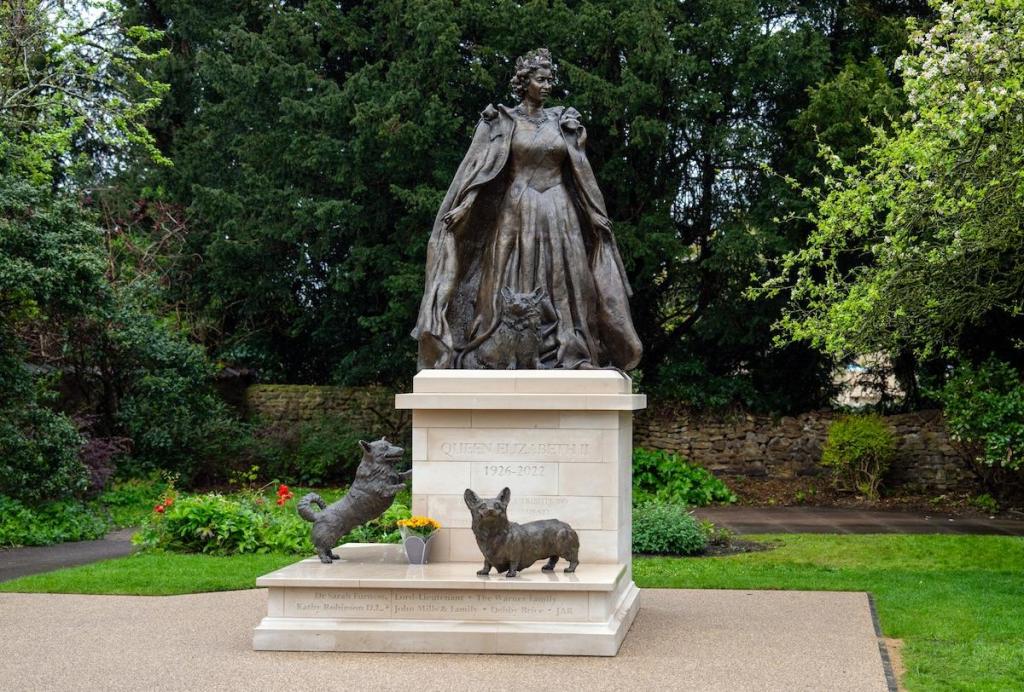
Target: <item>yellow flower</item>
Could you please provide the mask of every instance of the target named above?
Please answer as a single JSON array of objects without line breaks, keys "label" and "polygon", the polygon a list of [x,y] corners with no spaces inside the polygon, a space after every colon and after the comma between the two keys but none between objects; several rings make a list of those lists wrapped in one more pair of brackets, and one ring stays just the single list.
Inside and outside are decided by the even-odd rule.
[{"label": "yellow flower", "polygon": [[402,519],[397,522],[398,525],[407,528],[417,530],[425,530],[434,531],[441,527],[440,523],[431,518],[423,516],[412,516],[407,519]]}]

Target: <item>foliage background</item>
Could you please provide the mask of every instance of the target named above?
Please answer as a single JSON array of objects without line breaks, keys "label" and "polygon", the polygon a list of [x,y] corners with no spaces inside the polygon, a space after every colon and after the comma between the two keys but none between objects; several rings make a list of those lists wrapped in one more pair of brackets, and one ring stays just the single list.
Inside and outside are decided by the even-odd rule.
[{"label": "foliage background", "polygon": [[[834,367],[847,357],[879,349],[889,356],[910,408],[931,404],[954,366],[970,368],[995,354],[1019,375],[1021,365],[1020,198],[1021,9],[1017,2],[878,0],[466,0],[195,2],[191,0],[13,0],[0,7],[0,408],[7,494],[29,500],[94,491],[117,469],[125,476],[172,469],[186,485],[223,482],[233,470],[288,465],[218,400],[210,383],[222,368],[250,369],[265,381],[405,387],[413,374],[415,345],[408,335],[421,293],[426,240],[436,210],[485,104],[510,100],[508,82],[515,56],[541,45],[551,48],[561,68],[556,101],[579,108],[590,131],[589,150],[636,295],[632,307],[646,353],[636,376],[645,391],[696,409],[742,408],[784,415],[829,404]],[[346,437],[348,431],[315,431],[304,453],[319,460],[314,482],[331,462],[315,441]]]},{"label": "foliage background", "polygon": [[[437,1],[235,3],[232,7],[177,1],[125,1],[130,20],[164,32],[168,55],[153,65],[153,76],[171,85],[169,95],[148,123],[161,150],[176,163],[172,169],[134,168],[117,180],[121,201],[109,202],[119,223],[140,198],[180,209],[189,230],[168,273],[169,299],[181,308],[192,334],[219,359],[258,368],[270,380],[319,383],[406,383],[414,373],[414,342],[408,337],[422,288],[425,247],[433,217],[484,105],[510,99],[508,84],[515,56],[540,45],[551,47],[560,65],[560,101],[580,109],[590,131],[589,149],[636,294],[632,309],[646,350],[641,372],[645,391],[684,399],[698,407],[736,405],[786,412],[827,403],[832,362],[801,344],[775,346],[770,333],[783,301],[743,298],[752,276],[770,271],[770,260],[801,243],[806,227],[778,222],[779,212],[805,203],[767,167],[809,181],[816,179],[814,131],[832,145],[855,151],[870,135],[862,119],[879,118],[898,100],[890,67],[905,42],[904,17],[928,13],[922,2],[755,2],[751,0],[535,2]],[[145,213],[126,223],[138,233],[160,232],[161,216]]]}]

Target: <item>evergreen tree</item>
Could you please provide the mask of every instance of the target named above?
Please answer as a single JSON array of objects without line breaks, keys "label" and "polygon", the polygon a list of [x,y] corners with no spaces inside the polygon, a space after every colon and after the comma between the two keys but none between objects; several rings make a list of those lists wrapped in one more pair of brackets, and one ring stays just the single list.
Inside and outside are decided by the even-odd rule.
[{"label": "evergreen tree", "polygon": [[[186,305],[197,333],[222,359],[259,367],[267,378],[312,382],[402,382],[413,375],[415,343],[408,337],[421,292],[425,246],[434,215],[485,104],[507,101],[514,57],[537,46],[549,46],[560,65],[561,99],[581,111],[589,131],[589,151],[635,291],[634,318],[647,351],[641,368],[645,389],[704,405],[740,404],[789,410],[827,399],[830,363],[803,346],[773,347],[770,327],[781,310],[781,299],[745,300],[751,274],[768,272],[770,260],[801,243],[807,227],[773,221],[800,198],[766,169],[809,179],[816,151],[802,142],[814,125],[799,117],[811,97],[807,91],[854,65],[896,56],[904,16],[919,11],[918,3],[754,0],[536,2],[423,0],[371,2],[234,3],[230,12],[215,3],[123,0],[134,20],[167,32],[169,55],[153,74],[172,83],[172,94],[152,125],[157,142],[176,167],[162,171],[135,170],[123,180],[127,192],[188,209],[187,256],[203,258],[170,279],[175,302]],[[859,103],[849,111],[829,114],[855,128],[865,107]]]}]

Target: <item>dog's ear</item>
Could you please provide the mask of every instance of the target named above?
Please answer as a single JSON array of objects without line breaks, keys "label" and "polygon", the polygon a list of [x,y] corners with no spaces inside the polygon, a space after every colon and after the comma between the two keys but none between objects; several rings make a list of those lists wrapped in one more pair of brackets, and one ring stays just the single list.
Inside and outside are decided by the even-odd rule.
[{"label": "dog's ear", "polygon": [[531,294],[532,301],[536,304],[539,304],[546,296],[546,290],[542,287],[537,287]]},{"label": "dog's ear", "polygon": [[464,499],[467,506],[472,510],[480,503],[480,499],[476,493],[472,490],[467,488],[464,494]]},{"label": "dog's ear", "polygon": [[501,502],[507,506],[509,502],[510,498],[510,488],[505,487],[499,494],[497,499]]},{"label": "dog's ear", "polygon": [[367,442],[362,440],[359,440],[359,444],[365,453],[370,453],[371,449],[371,445]]}]

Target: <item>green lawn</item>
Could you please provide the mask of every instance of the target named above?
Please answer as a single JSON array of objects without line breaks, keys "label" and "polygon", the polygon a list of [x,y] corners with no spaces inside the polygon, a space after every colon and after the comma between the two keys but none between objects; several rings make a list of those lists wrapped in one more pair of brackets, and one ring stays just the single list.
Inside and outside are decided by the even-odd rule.
[{"label": "green lawn", "polygon": [[1024,690],[1024,538],[981,536],[936,536],[876,535],[852,536],[786,535],[759,537],[780,542],[776,550],[717,559],[651,558],[634,561],[635,582],[644,587],[831,590],[866,591],[874,596],[884,636],[904,640],[903,658],[907,671],[902,683],[914,690]]},{"label": "green lawn", "polygon": [[87,594],[147,595],[156,596],[253,588],[256,577],[297,561],[295,555],[267,554],[250,554],[233,556],[228,558],[194,554],[137,554],[132,556],[35,575],[0,583],[0,592],[78,593]]},{"label": "green lawn", "polygon": [[[718,558],[638,558],[634,564],[635,579],[641,587],[681,588],[790,589],[867,591],[874,595],[884,635],[904,640],[905,686],[913,690],[1024,690],[1024,538],[965,536],[925,536],[879,535],[863,536],[775,535],[758,537],[779,544],[776,550]],[[251,588],[257,576],[296,560],[292,555],[251,555],[223,558],[189,555],[140,555],[1,583],[0,591],[107,593],[161,595],[205,591]]]}]

